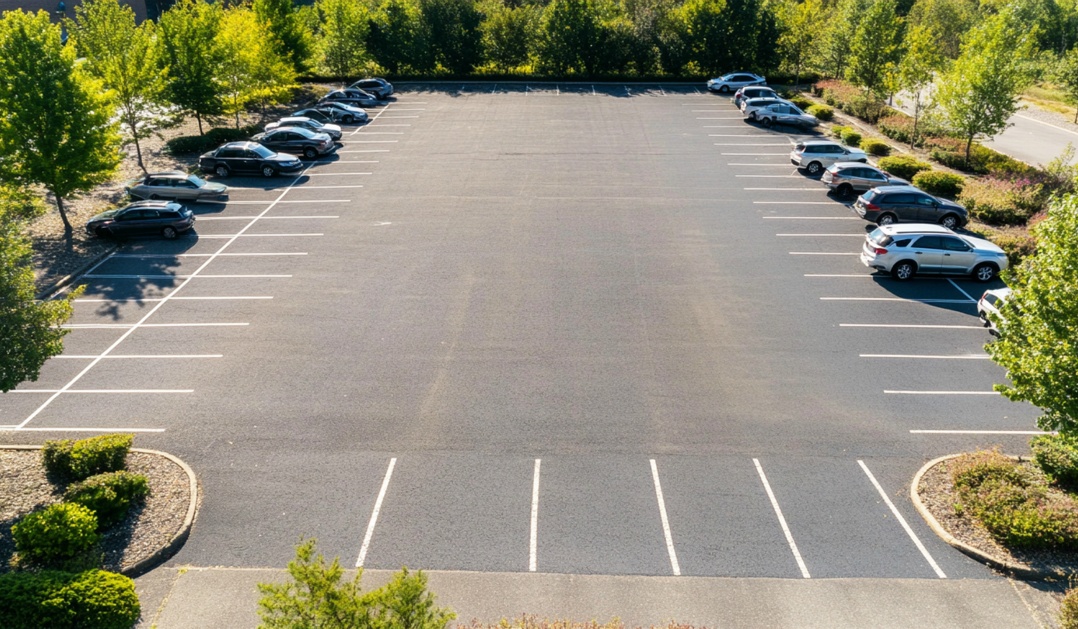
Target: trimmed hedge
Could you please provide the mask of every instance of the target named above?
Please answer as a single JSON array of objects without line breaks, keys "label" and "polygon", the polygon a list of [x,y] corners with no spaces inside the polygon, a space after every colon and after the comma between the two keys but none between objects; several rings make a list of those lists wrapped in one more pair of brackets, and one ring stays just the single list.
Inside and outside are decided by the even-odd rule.
[{"label": "trimmed hedge", "polygon": [[66,440],[46,441],[42,453],[42,462],[48,474],[55,479],[66,481],[79,481],[100,473],[116,471],[124,469],[127,455],[133,441],[133,434],[110,434],[76,441]]},{"label": "trimmed hedge", "polygon": [[890,154],[891,148],[889,145],[882,141],[874,138],[866,138],[861,141],[861,147],[867,154],[875,156],[886,156]]},{"label": "trimmed hedge", "polygon": [[832,108],[826,105],[814,104],[807,108],[806,113],[814,116],[821,121],[829,121],[833,119],[834,113]]},{"label": "trimmed hedge", "polygon": [[132,504],[142,501],[149,492],[147,479],[144,475],[123,471],[119,471],[95,475],[82,482],[71,485],[64,494],[64,501],[86,507],[95,513],[97,517],[99,531],[124,520]]},{"label": "trimmed hedge", "polygon": [[50,571],[33,572],[21,571],[0,575],[0,608],[5,629],[130,629],[139,618],[141,611],[133,580],[118,574],[95,569],[77,573]]},{"label": "trimmed hedge", "polygon": [[938,171],[921,171],[914,176],[911,182],[912,184],[928,193],[953,199],[960,194],[965,182],[965,178],[959,175]]},{"label": "trimmed hedge", "polygon": [[1033,438],[1030,443],[1036,463],[1051,481],[1069,490],[1078,490],[1078,443],[1061,435],[1044,435]]},{"label": "trimmed hedge", "polygon": [[238,129],[229,127],[211,129],[203,135],[181,136],[168,140],[166,146],[169,152],[174,155],[185,155],[205,153],[227,142],[245,140],[259,131],[258,126],[250,125]]},{"label": "trimmed hedge", "polygon": [[96,545],[99,539],[97,532],[98,522],[94,512],[82,505],[63,503],[58,503],[28,514],[12,527],[12,534],[16,548],[22,557],[32,563],[44,566],[55,566],[84,555]]},{"label": "trimmed hedge", "polygon": [[927,163],[910,156],[899,155],[881,158],[879,161],[879,167],[887,172],[908,180],[912,180],[915,175],[922,171],[926,171],[931,169],[931,165]]},{"label": "trimmed hedge", "polygon": [[842,134],[842,141],[849,146],[855,147],[859,146],[862,138],[862,134],[854,130],[849,130]]},{"label": "trimmed hedge", "polygon": [[800,95],[793,95],[786,99],[795,105],[802,110],[805,110],[815,105],[813,102],[804,96]]}]

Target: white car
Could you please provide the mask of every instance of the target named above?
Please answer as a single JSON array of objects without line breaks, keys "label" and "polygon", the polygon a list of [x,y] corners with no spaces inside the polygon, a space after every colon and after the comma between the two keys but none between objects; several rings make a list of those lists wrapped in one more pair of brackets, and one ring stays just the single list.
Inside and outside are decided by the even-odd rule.
[{"label": "white car", "polygon": [[746,119],[753,122],[757,121],[757,113],[761,110],[772,105],[779,104],[788,104],[789,101],[776,97],[766,97],[759,97],[746,99],[741,102],[740,107],[741,112]]},{"label": "white car", "polygon": [[741,88],[752,85],[761,85],[766,83],[766,78],[752,73],[744,72],[736,72],[708,80],[707,85],[707,89],[712,92],[727,93],[734,92]]},{"label": "white car", "polygon": [[903,281],[911,279],[915,274],[936,274],[971,275],[976,281],[987,282],[996,278],[1001,270],[1008,268],[1008,257],[1000,247],[986,240],[965,234],[959,234],[943,226],[931,224],[904,223],[881,226],[869,233],[863,246],[860,259],[865,266],[888,273],[896,280]]},{"label": "white car", "polygon": [[1002,320],[1000,314],[1001,309],[1012,293],[1012,289],[1008,288],[999,289],[987,290],[982,296],[978,302],[978,316],[991,335],[999,337],[999,332],[996,323],[991,319]]},{"label": "white car", "polygon": [[814,176],[820,174],[831,165],[838,162],[858,162],[867,163],[867,154],[859,148],[845,146],[833,141],[823,140],[799,141],[789,155],[791,162],[799,168]]}]

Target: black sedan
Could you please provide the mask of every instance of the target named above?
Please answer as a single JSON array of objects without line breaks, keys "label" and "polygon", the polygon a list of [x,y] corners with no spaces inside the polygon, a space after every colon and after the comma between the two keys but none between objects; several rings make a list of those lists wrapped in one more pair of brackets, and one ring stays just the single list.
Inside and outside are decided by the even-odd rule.
[{"label": "black sedan", "polygon": [[138,201],[121,208],[104,212],[91,218],[86,225],[87,232],[98,237],[123,237],[135,235],[158,234],[167,239],[174,239],[178,234],[188,231],[193,227],[195,219],[193,212],[178,203],[162,201]]},{"label": "black sedan", "polygon": [[321,155],[331,153],[336,150],[336,145],[330,135],[325,133],[318,133],[302,127],[280,127],[254,135],[250,140],[270,149],[280,151],[286,151],[292,154],[301,154],[308,159],[315,159]]},{"label": "black sedan", "polygon": [[294,155],[285,153],[277,153],[255,142],[231,142],[200,156],[199,167],[204,172],[211,172],[221,177],[226,177],[233,173],[259,173],[269,178],[279,173],[295,172],[302,169],[303,165],[299,158]]}]

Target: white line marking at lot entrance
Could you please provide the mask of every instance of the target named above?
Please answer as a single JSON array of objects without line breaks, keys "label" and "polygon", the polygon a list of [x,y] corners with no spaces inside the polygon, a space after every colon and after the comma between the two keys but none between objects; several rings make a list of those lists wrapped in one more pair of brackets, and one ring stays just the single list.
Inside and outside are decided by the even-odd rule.
[{"label": "white line marking at lot entrance", "polygon": [[887,354],[860,354],[859,357],[866,358],[914,359],[943,359],[966,360],[988,360],[990,356],[985,354],[949,355],[919,355]]},{"label": "white line marking at lot entrance", "polygon": [[[772,205],[835,205],[835,202],[825,201],[753,201],[753,204]],[[820,217],[823,218],[828,218],[836,220],[863,220],[858,217]],[[763,217],[766,218],[813,218],[811,217]]]},{"label": "white line marking at lot entrance", "polygon": [[16,389],[9,392],[12,393],[62,393],[97,394],[170,394],[193,393],[194,389],[83,389],[21,389]]},{"label": "white line marking at lot entrance", "polygon": [[[195,354],[189,355],[110,355],[105,358],[110,360],[121,359],[187,359],[210,358],[222,358],[224,354],[205,354],[199,355]],[[66,359],[93,359],[97,357],[96,355],[62,355],[53,358]]]},{"label": "white line marking at lot entrance", "polygon": [[366,555],[370,544],[380,511],[382,503],[386,494],[397,459],[395,456],[390,461],[387,469],[368,524],[355,567],[359,568],[363,567]]},{"label": "white line marking at lot entrance", "polygon": [[666,546],[671,564],[672,571],[675,576],[680,576],[681,573],[680,568],[676,555],[664,500],[655,459],[650,459],[650,463],[657,501],[659,508]]},{"label": "white line marking at lot entrance", "polygon": [[290,233],[280,234],[260,233],[258,234],[247,234],[225,235],[200,235],[199,239],[214,239],[237,238],[241,237],[245,238],[278,237],[319,237],[324,236],[324,233]]},{"label": "white line marking at lot entrance", "polygon": [[978,301],[970,295],[951,279],[947,277],[947,281],[956,289],[960,292],[971,301]]},{"label": "white line marking at lot entrance", "polygon": [[530,519],[529,565],[529,571],[534,573],[537,569],[537,528],[540,480],[541,459],[536,458],[534,462],[533,473],[532,495]]},{"label": "white line marking at lot entrance", "polygon": [[74,427],[59,427],[55,428],[45,427],[34,427],[12,428],[6,427],[0,427],[0,431],[11,431],[15,430],[20,431],[43,432],[93,432],[116,433],[163,433],[167,429],[161,428],[96,428]]},{"label": "white line marking at lot entrance", "polygon": [[872,328],[908,328],[931,329],[959,329],[984,330],[983,326],[963,325],[941,325],[919,324],[860,324],[842,323],[839,327]]},{"label": "white line marking at lot entrance", "polygon": [[[262,217],[262,220],[288,220],[311,219],[336,219],[341,218],[337,215],[309,215],[307,216],[272,216]],[[209,216],[197,218],[199,222],[208,221],[246,220],[257,218],[256,216],[231,216],[227,217]]]},{"label": "white line marking at lot entrance", "polygon": [[789,255],[821,256],[858,256],[861,254],[857,252],[789,252]]},{"label": "white line marking at lot entrance", "polygon": [[976,395],[997,396],[1001,393],[994,391],[924,391],[902,390],[884,390],[884,393],[889,394],[920,395]]},{"label": "white line marking at lot entrance", "polygon": [[137,327],[144,328],[175,327],[230,327],[247,326],[250,324],[245,322],[243,323],[180,323],[158,324],[144,324],[140,325],[134,324],[65,324],[59,327],[67,329],[125,329]]},{"label": "white line marking at lot entrance", "polygon": [[908,432],[915,434],[974,434],[979,435],[983,434],[1000,435],[1039,435],[1056,434],[1051,432],[1024,430],[1006,431],[1008,430],[951,430],[929,429],[913,429]]},{"label": "white line marking at lot entrance", "polygon": [[764,216],[763,220],[857,220],[859,221],[863,219],[855,217],[840,217],[818,216]]},{"label": "white line marking at lot entrance", "polygon": [[902,527],[925,559],[939,578],[943,579],[947,578],[945,574],[940,568],[898,510],[877,480],[862,460],[857,460],[858,463]]},{"label": "white line marking at lot entrance", "polygon": [[794,540],[774,494],[758,459],[753,458],[753,462],[778,519],[781,527],[799,567],[803,578],[810,579],[810,575]]},{"label": "white line marking at lot entrance", "polygon": [[820,299],[826,301],[884,301],[897,302],[920,303],[930,304],[933,303],[951,303],[964,304],[973,303],[968,300],[952,299],[919,299],[899,298],[877,297],[821,297]]},{"label": "white line marking at lot entrance", "polygon": [[864,234],[824,233],[781,233],[775,235],[778,237],[850,237],[863,238]]}]

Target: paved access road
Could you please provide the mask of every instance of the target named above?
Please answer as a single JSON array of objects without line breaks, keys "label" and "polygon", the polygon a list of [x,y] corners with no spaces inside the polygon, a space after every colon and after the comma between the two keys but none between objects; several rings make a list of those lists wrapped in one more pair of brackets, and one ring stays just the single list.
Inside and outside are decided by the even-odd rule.
[{"label": "paved access road", "polygon": [[867,226],[787,162],[794,134],[746,125],[728,100],[686,86],[407,86],[365,126],[346,133],[342,150],[293,179],[233,179],[229,203],[198,205],[197,235],[171,242],[136,240],[88,273],[63,356],[49,362],[40,379],[0,398],[3,442],[32,442],[112,430],[138,430],[137,445],[165,449],[185,459],[201,476],[204,498],[198,523],[174,564],[283,567],[300,536],[316,536],[323,552],[366,567],[562,573],[787,577],[991,577],[985,569],[935,539],[907,500],[909,479],[928,458],[991,443],[1023,452],[1028,435],[994,433],[1032,430],[1036,411],[991,394],[1003,372],[986,359],[973,301],[984,287],[967,280],[920,279],[904,285],[869,273],[856,258]]}]

